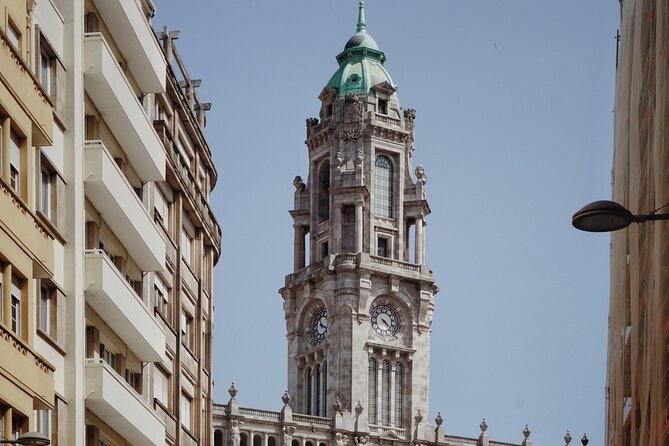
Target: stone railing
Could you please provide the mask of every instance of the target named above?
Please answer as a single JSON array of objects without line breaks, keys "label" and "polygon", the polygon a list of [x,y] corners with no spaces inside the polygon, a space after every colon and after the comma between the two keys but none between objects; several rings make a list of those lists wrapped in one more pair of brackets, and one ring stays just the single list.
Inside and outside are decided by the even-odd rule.
[{"label": "stone railing", "polygon": [[402,428],[388,426],[374,425],[369,425],[370,431],[375,432],[382,436],[390,432],[391,432],[400,438],[405,439],[406,437],[406,429]]},{"label": "stone railing", "polygon": [[401,119],[395,118],[385,115],[377,113],[375,113],[374,119],[379,122],[390,125],[395,126],[401,127]]},{"label": "stone railing", "polygon": [[388,266],[395,267],[409,271],[419,273],[421,272],[421,266],[416,264],[409,263],[403,262],[396,260],[383,257],[374,256],[370,256],[371,262]]},{"label": "stone railing", "polygon": [[330,418],[321,417],[308,415],[297,414],[293,414],[293,418],[295,422],[324,426],[330,426],[331,421]]},{"label": "stone railing", "polygon": [[278,421],[280,416],[280,412],[259,409],[249,408],[240,408],[240,414],[246,416],[255,418],[259,418]]}]

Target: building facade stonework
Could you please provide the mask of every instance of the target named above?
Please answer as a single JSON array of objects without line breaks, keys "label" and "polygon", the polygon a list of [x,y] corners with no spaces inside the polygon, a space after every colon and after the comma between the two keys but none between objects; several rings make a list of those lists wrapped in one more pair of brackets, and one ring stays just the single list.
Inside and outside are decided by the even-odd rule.
[{"label": "building facade stonework", "polygon": [[[293,273],[287,275],[281,292],[284,302],[288,349],[288,382],[280,412],[241,407],[237,401],[238,389],[232,384],[228,404],[214,405],[214,446],[350,446],[391,444],[452,445],[479,445],[504,444],[489,440],[484,419],[478,439],[445,435],[441,414],[430,422],[429,385],[430,335],[437,285],[431,269],[425,264],[426,218],[431,212],[427,200],[427,175],[423,166],[413,166],[415,110],[401,108],[396,87],[384,66],[386,56],[366,30],[364,6],[360,1],[357,29],[337,58],[339,68],[321,92],[319,117],[307,119],[308,174],[306,179],[295,177],[294,205],[291,211],[294,229]],[[530,446],[529,432],[526,428],[524,445]]]},{"label": "building facade stonework", "polygon": [[[611,286],[609,321],[606,410],[606,445],[611,446],[669,446],[669,238],[669,224],[665,220],[631,225],[625,229],[611,233]],[[619,41],[614,118],[614,150],[612,174],[613,199],[635,214],[666,213],[669,200],[669,94],[669,64],[666,57],[669,39],[669,4],[663,0],[620,0],[621,20]]]},{"label": "building facade stonework", "polygon": [[39,431],[54,445],[118,446],[131,445],[209,445],[212,441],[212,380],[213,268],[219,257],[221,232],[208,202],[218,176],[203,132],[209,105],[200,101],[196,89],[200,81],[191,79],[173,42],[180,34],[166,29],[156,35],[152,27],[155,8],[153,0],[0,0],[0,439],[14,439],[30,431]]}]

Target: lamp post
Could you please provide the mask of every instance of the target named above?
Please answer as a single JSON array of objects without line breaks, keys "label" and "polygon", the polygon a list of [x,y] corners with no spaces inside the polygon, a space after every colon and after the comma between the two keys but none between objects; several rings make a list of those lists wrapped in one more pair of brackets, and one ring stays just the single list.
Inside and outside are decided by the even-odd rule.
[{"label": "lamp post", "polygon": [[585,206],[575,213],[572,218],[572,225],[577,229],[589,232],[609,232],[619,230],[628,226],[632,223],[640,223],[648,221],[665,220],[669,220],[669,214],[654,214],[656,213],[635,215],[630,211],[621,205],[613,201],[605,200],[599,200],[591,203]]},{"label": "lamp post", "polygon": [[0,440],[0,444],[24,445],[31,446],[46,446],[50,445],[50,440],[47,436],[42,433],[38,432],[28,432],[21,435],[17,438],[13,440],[8,439]]}]

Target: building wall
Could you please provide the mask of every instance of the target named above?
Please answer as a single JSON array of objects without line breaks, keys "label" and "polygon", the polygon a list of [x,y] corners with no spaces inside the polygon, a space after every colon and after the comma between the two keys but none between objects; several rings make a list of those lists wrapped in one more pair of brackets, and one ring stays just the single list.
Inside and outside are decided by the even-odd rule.
[{"label": "building wall", "polygon": [[[610,324],[609,333],[607,407],[607,445],[669,445],[669,243],[667,239],[669,222],[651,222],[632,226],[612,234]],[[667,131],[669,96],[667,53],[669,49],[669,6],[662,0],[625,0],[620,2],[621,22],[615,105],[615,140],[613,168],[613,199],[637,214],[647,214],[669,203],[669,156]],[[666,207],[658,212],[668,212]]]},{"label": "building wall", "polygon": [[[218,177],[203,131],[209,104],[202,104],[168,32],[156,35],[151,27],[155,6],[152,1],[63,0],[0,1],[0,161],[0,264],[2,316],[0,326],[0,435],[9,437],[12,431],[43,431],[54,444],[124,445],[157,444],[211,444],[211,358],[213,307],[212,270],[220,254],[220,229],[209,206],[209,197]],[[20,326],[11,320],[20,308]]]}]

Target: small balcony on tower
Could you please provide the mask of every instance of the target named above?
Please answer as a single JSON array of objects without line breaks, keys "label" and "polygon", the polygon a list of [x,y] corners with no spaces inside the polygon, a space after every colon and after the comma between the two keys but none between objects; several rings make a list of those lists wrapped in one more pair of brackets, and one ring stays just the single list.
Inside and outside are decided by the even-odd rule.
[{"label": "small balcony on tower", "polygon": [[112,329],[138,358],[146,362],[158,362],[165,361],[165,343],[166,335],[148,308],[114,265],[106,253],[101,250],[88,250],[84,255],[86,292],[86,303],[105,319],[106,324]]},{"label": "small balcony on tower", "polygon": [[151,271],[162,270],[165,258],[165,243],[148,213],[129,182],[102,142],[103,141],[85,141],[84,158],[85,195],[102,215],[104,219],[127,250],[130,255],[142,270]]},{"label": "small balcony on tower", "polygon": [[120,434],[131,444],[138,446],[164,444],[165,438],[165,424],[147,402],[138,394],[102,359],[86,359],[85,368],[85,407],[102,419],[113,429]]},{"label": "small balcony on tower", "polygon": [[[95,106],[104,117],[106,123],[123,149],[129,161],[143,181],[160,181],[165,179],[165,155],[160,141],[150,121],[101,33],[86,33],[84,37],[84,79],[85,91],[89,95]],[[119,2],[109,1],[110,4]]]}]

